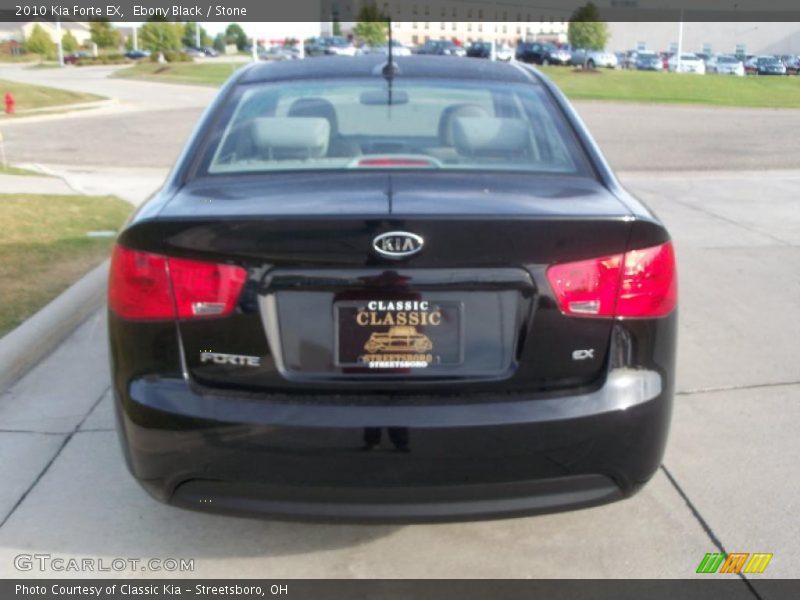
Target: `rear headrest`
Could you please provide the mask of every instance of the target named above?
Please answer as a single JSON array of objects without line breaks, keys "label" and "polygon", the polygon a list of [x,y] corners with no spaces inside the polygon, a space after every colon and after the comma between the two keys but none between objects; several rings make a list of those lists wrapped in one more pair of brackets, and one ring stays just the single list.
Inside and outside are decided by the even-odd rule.
[{"label": "rear headrest", "polygon": [[506,156],[510,154],[525,152],[530,148],[529,126],[526,120],[513,118],[472,117],[456,117],[453,130],[455,147],[459,154],[469,156]]},{"label": "rear headrest", "polygon": [[456,117],[488,117],[490,116],[487,110],[479,105],[467,104],[458,104],[449,106],[444,109],[440,118],[438,131],[440,143],[445,146],[454,146],[454,140],[453,129]]},{"label": "rear headrest", "polygon": [[260,154],[264,155],[270,159],[297,159],[318,158],[326,155],[330,136],[330,126],[326,118],[296,117],[262,117],[253,119],[252,130],[253,141]]},{"label": "rear headrest", "polygon": [[338,121],[335,109],[331,102],[323,98],[313,97],[296,99],[289,108],[287,116],[296,117],[317,117],[326,119],[329,122],[331,134],[338,135]]}]

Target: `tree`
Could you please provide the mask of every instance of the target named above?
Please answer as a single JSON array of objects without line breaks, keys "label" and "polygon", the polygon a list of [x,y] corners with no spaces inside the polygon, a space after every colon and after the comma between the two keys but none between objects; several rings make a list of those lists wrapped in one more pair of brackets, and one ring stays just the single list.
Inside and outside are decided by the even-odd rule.
[{"label": "tree", "polygon": [[341,36],[342,34],[341,28],[341,24],[338,18],[334,18],[333,22],[332,23],[332,32],[334,36]]},{"label": "tree", "polygon": [[35,54],[42,56],[46,56],[53,53],[55,46],[51,38],[39,24],[35,24],[31,32],[31,33],[25,41],[25,45],[26,51]]},{"label": "tree", "polygon": [[112,48],[118,46],[119,42],[119,32],[113,27],[109,21],[105,20],[96,20],[90,22],[91,40],[101,48]]},{"label": "tree", "polygon": [[224,53],[226,49],[226,43],[225,36],[221,33],[216,35],[213,41],[213,47],[217,52]]},{"label": "tree", "polygon": [[585,5],[575,10],[570,19],[568,31],[568,36],[569,42],[573,48],[591,50],[600,50],[604,49],[609,38],[609,31],[606,23],[599,20],[599,13],[596,6],[590,2]]},{"label": "tree", "polygon": [[386,42],[387,32],[387,18],[380,12],[375,3],[363,5],[358,16],[358,22],[353,29],[353,34],[368,45],[373,46],[382,44]]},{"label": "tree", "polygon": [[65,34],[62,37],[62,48],[64,52],[70,53],[74,52],[78,49],[79,45],[77,40],[71,31],[67,30]]},{"label": "tree", "polygon": [[[196,44],[196,30],[197,24],[192,22],[188,22],[183,26],[182,39],[182,44],[186,47],[194,47]],[[206,30],[202,27],[200,27],[200,39],[199,46],[211,46],[212,41]]]},{"label": "tree", "polygon": [[235,44],[238,50],[242,52],[248,44],[248,38],[241,26],[236,23],[232,23],[225,29],[225,41],[229,44]]},{"label": "tree", "polygon": [[176,24],[158,21],[150,21],[141,26],[139,33],[139,43],[142,48],[153,52],[157,52],[173,50],[180,50],[181,46],[181,32],[182,28],[180,24]]}]

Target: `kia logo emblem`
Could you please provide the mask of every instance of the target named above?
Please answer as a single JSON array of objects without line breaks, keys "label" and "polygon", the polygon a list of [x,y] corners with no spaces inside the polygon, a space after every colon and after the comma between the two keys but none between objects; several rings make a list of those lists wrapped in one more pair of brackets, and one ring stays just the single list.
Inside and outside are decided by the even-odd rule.
[{"label": "kia logo emblem", "polygon": [[393,231],[378,235],[373,241],[373,249],[381,256],[393,259],[399,259],[411,256],[421,251],[424,244],[424,239],[420,236],[412,233],[400,231]]}]

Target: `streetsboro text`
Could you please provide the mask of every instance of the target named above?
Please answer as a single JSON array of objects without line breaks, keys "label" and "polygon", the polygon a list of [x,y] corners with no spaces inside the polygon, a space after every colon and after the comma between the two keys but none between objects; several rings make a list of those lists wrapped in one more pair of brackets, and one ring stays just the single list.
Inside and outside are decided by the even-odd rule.
[{"label": "streetsboro text", "polygon": [[124,596],[180,596],[185,592],[198,595],[221,595],[262,597],[268,595],[288,595],[288,586],[284,584],[274,584],[268,587],[257,586],[231,585],[210,586],[197,584],[192,588],[187,588],[174,584],[144,584],[78,585],[52,584],[49,588],[44,585],[34,585],[16,584],[15,589],[15,595],[45,595],[49,592],[53,596],[101,597],[101,595],[112,595],[118,593]]},{"label": "streetsboro text", "polygon": [[138,17],[160,17],[164,18],[175,17],[203,17],[207,18],[211,16],[242,17],[247,17],[247,9],[244,7],[235,7],[216,5],[209,7],[202,7],[198,5],[178,5],[154,7],[138,5],[133,5],[133,16]]}]

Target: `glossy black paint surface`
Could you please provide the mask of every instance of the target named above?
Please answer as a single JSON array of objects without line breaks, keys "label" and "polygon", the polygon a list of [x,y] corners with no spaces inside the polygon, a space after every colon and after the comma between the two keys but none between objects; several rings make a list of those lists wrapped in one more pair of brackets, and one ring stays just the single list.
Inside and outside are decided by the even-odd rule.
[{"label": "glossy black paint surface", "polygon": [[[663,455],[672,403],[677,312],[660,319],[625,320],[564,317],[558,309],[545,273],[552,263],[599,257],[663,243],[670,238],[658,219],[620,187],[596,146],[558,90],[528,67],[444,58],[412,58],[399,61],[400,72],[440,78],[445,64],[449,76],[528,82],[545,87],[573,129],[595,177],[475,172],[396,171],[275,173],[267,175],[192,177],[194,161],[232,86],[297,77],[371,76],[380,58],[318,60],[247,68],[232,78],[209,109],[165,185],[130,221],[118,241],[128,247],[172,256],[237,264],[247,269],[248,279],[232,316],[178,322],[129,322],[109,312],[112,373],[122,441],[132,473],[159,499],[194,508],[214,508],[201,497],[216,494],[218,511],[308,517],[418,520],[512,514],[586,506],[632,494],[655,472]],[[461,303],[463,310],[464,360],[441,370],[370,373],[341,367],[335,359],[335,302],[373,299],[410,299]],[[659,382],[658,392],[631,405],[591,404],[614,396],[608,373],[651,373]],[[423,251],[399,262],[380,257],[370,249],[374,236],[399,229],[425,238]],[[259,367],[202,363],[202,351],[259,357]],[[593,360],[573,361],[574,350],[593,348]]]}]

